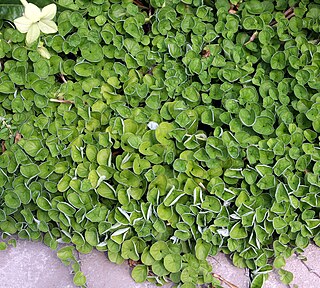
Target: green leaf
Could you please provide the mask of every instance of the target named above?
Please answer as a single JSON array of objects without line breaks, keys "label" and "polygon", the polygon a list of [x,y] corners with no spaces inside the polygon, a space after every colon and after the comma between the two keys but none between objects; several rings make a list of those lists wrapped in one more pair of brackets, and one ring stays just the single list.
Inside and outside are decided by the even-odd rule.
[{"label": "green leaf", "polygon": [[230,237],[233,239],[243,239],[247,237],[247,232],[245,228],[241,226],[240,222],[238,222],[231,228],[230,233]]},{"label": "green leaf", "polygon": [[58,183],[57,187],[58,191],[62,192],[66,191],[69,187],[69,184],[71,179],[69,175],[64,175],[60,180]]},{"label": "green leaf", "polygon": [[5,81],[1,83],[0,84],[0,93],[9,94],[14,93],[15,91],[14,83],[10,81]]},{"label": "green leaf", "polygon": [[285,202],[289,202],[290,200],[288,193],[288,191],[286,187],[283,183],[279,183],[277,186],[275,196],[275,198],[278,203]]},{"label": "green leaf", "polygon": [[134,241],[130,240],[125,240],[122,245],[121,252],[121,256],[125,259],[131,259],[135,261],[138,261],[139,259],[139,254],[138,254],[136,245]]},{"label": "green leaf", "polygon": [[214,196],[206,196],[204,200],[201,205],[201,208],[209,210],[215,213],[216,213],[220,212],[221,208],[221,205],[219,200]]},{"label": "green leaf", "polygon": [[210,243],[208,243],[201,239],[197,239],[195,249],[197,259],[202,260],[206,260],[206,259],[208,256],[212,246]]},{"label": "green leaf", "polygon": [[135,38],[140,39],[142,35],[142,31],[141,30],[137,24],[134,18],[132,17],[128,17],[124,22],[123,26],[126,32],[130,35]]},{"label": "green leaf", "polygon": [[278,269],[284,266],[285,266],[286,262],[285,264],[285,260],[283,256],[279,256],[277,257],[276,257],[273,263],[274,267]]},{"label": "green leaf", "polygon": [[253,278],[253,279],[251,283],[251,287],[254,288],[262,288],[265,280],[264,274],[259,274],[257,275]]},{"label": "green leaf", "polygon": [[7,249],[7,244],[4,242],[0,242],[0,251],[3,251]]},{"label": "green leaf", "polygon": [[111,153],[110,149],[101,149],[97,154],[97,161],[99,165],[109,166],[108,164],[110,160],[109,159],[111,155]]},{"label": "green leaf", "polygon": [[280,279],[283,283],[288,285],[290,283],[293,281],[293,274],[289,271],[283,269],[279,269],[278,274],[279,272]]},{"label": "green leaf", "polygon": [[198,274],[196,270],[192,267],[190,266],[188,266],[182,270],[181,275],[181,281],[185,283],[188,283],[194,285],[195,282]]},{"label": "green leaf", "polygon": [[98,245],[99,242],[98,235],[96,228],[91,228],[88,230],[86,230],[84,234],[85,238],[85,239],[90,245],[94,247]]},{"label": "green leaf", "polygon": [[21,204],[21,202],[19,196],[14,192],[10,192],[6,194],[4,198],[5,202],[6,205],[10,208],[14,209],[18,208]]},{"label": "green leaf", "polygon": [[7,176],[3,171],[4,170],[0,169],[0,186],[3,187],[4,187],[7,181],[8,181],[8,177]]},{"label": "green leaf", "polygon": [[310,155],[303,155],[301,156],[300,156],[296,162],[296,165],[295,166],[297,170],[301,171],[305,171],[311,160],[311,159]]},{"label": "green leaf", "polygon": [[49,211],[52,207],[52,206],[49,200],[46,198],[42,196],[41,196],[37,198],[36,202],[40,209],[44,210],[45,211]]},{"label": "green leaf", "polygon": [[252,1],[248,1],[247,5],[245,7],[249,13],[254,14],[260,14],[263,12],[272,12],[274,8],[273,4],[267,1],[263,1],[251,0]]},{"label": "green leaf", "polygon": [[281,229],[287,226],[287,224],[285,220],[280,217],[275,217],[273,220],[273,225],[275,229]]},{"label": "green leaf", "polygon": [[134,267],[131,274],[132,278],[138,283],[142,283],[146,281],[148,273],[148,269],[147,266],[143,265],[138,265]]},{"label": "green leaf", "polygon": [[139,175],[140,173],[141,175],[142,171],[146,170],[147,169],[151,167],[149,166],[151,166],[149,161],[145,159],[143,159],[135,158],[134,162],[133,163],[133,169],[135,173]]},{"label": "green leaf", "polygon": [[186,161],[182,159],[176,159],[173,164],[173,167],[176,171],[181,172],[185,172],[187,169],[187,161]]},{"label": "green leaf", "polygon": [[61,202],[57,204],[57,208],[63,213],[68,216],[73,216],[73,215],[76,211],[76,209],[69,204],[65,202]]},{"label": "green leaf", "polygon": [[192,102],[196,102],[198,101],[200,97],[199,93],[194,87],[190,86],[188,87],[182,92],[182,96],[186,99]]},{"label": "green leaf", "polygon": [[253,130],[259,134],[264,135],[270,135],[274,132],[273,121],[271,118],[264,116],[258,116],[255,121],[253,125]]},{"label": "green leaf", "polygon": [[230,82],[234,82],[240,78],[241,74],[239,71],[231,69],[224,69],[223,72],[223,76],[226,80]]},{"label": "green leaf", "polygon": [[272,69],[277,69],[281,70],[285,68],[286,66],[286,60],[285,53],[282,51],[278,51],[272,56],[270,64]]},{"label": "green leaf", "polygon": [[150,251],[151,256],[157,261],[161,260],[162,259],[168,254],[169,254],[169,249],[167,245],[164,241],[159,241],[157,242],[156,242],[151,246]]},{"label": "green leaf", "polygon": [[275,164],[273,168],[274,170],[275,175],[279,176],[283,174],[291,165],[290,161],[284,158],[282,158],[278,160],[276,164]]},{"label": "green leaf", "polygon": [[74,284],[78,286],[84,286],[86,283],[86,278],[84,274],[82,273],[84,272],[78,271],[77,271],[74,276],[73,279]]},{"label": "green leaf", "polygon": [[78,75],[83,77],[87,77],[91,75],[92,75],[93,71],[93,65],[91,63],[81,62],[83,63],[79,63],[74,66],[74,70],[77,74]]},{"label": "green leaf", "polygon": [[242,109],[239,112],[239,117],[242,123],[246,126],[252,126],[255,122],[256,118],[254,110]]},{"label": "green leaf", "polygon": [[40,173],[40,169],[39,169],[38,165],[34,164],[28,164],[20,167],[20,171],[23,176],[30,179],[36,176]]},{"label": "green leaf", "polygon": [[161,277],[162,276],[168,275],[169,273],[169,271],[165,269],[163,262],[164,261],[156,261],[152,264],[151,269],[152,267],[152,272]]},{"label": "green leaf", "polygon": [[116,199],[116,193],[114,189],[110,184],[106,182],[102,182],[97,189],[97,193],[103,197],[106,198],[114,200]]},{"label": "green leaf", "polygon": [[103,56],[103,51],[101,46],[99,44],[91,42],[86,42],[80,46],[80,50],[82,55],[87,61],[92,62],[98,62],[102,60],[104,55]]},{"label": "green leaf", "polygon": [[66,246],[58,250],[57,254],[58,258],[64,261],[65,260],[73,259],[74,257],[73,252],[75,248],[74,246]]},{"label": "green leaf", "polygon": [[178,254],[169,254],[164,257],[164,266],[168,271],[172,273],[176,273],[176,272],[180,271],[182,264],[182,260],[180,255]]}]

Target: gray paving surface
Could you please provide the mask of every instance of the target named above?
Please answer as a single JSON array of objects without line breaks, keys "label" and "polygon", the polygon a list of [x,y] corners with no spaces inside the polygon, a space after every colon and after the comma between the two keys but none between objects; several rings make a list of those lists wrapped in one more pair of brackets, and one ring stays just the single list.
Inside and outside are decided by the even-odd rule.
[{"label": "gray paving surface", "polygon": [[87,279],[87,284],[88,288],[104,288],[108,287],[113,288],[133,288],[138,287],[136,288],[154,287],[151,283],[144,283],[138,284],[131,278],[130,274],[130,268],[126,261],[121,265],[114,264],[108,260],[104,253],[95,250],[89,254],[84,254],[80,255],[81,264],[82,272],[86,275]]},{"label": "gray paving surface", "polygon": [[3,251],[0,251],[0,288],[42,288],[46,287],[51,288],[73,288],[73,278],[70,268],[63,265],[56,255],[56,251],[51,250],[50,248],[41,243],[40,243],[17,240],[17,247],[9,246],[7,250]]},{"label": "gray paving surface", "polygon": [[[213,272],[221,276],[226,280],[230,282],[236,286],[240,288],[246,288],[250,286],[250,282],[249,275],[247,269],[243,269],[236,267],[233,265],[231,260],[225,255],[221,253],[220,253],[214,257],[211,257],[208,259],[211,264],[213,267]],[[224,287],[228,287],[229,288],[227,285],[223,285]]]},{"label": "gray paving surface", "polygon": [[[63,265],[57,257],[56,253],[42,243],[38,243],[18,240],[15,248],[10,246],[4,251],[0,251],[0,288],[74,288],[73,281],[73,276],[70,268]],[[156,287],[151,284],[146,283],[138,284],[133,281],[130,276],[130,269],[126,263],[120,265],[116,265],[108,261],[103,252],[94,251],[87,255],[80,255],[81,267],[87,278],[87,288],[147,288]],[[303,254],[306,258],[304,261],[295,255],[288,260],[285,269],[291,271],[295,276],[294,281],[288,286],[281,283],[276,273],[271,273],[267,282],[265,283],[264,288],[320,288],[320,248],[310,245]],[[213,266],[213,271],[239,288],[248,288],[250,283],[249,276],[246,270],[234,267],[229,259],[224,254],[221,254],[209,259]],[[165,287],[171,287],[170,284]]]},{"label": "gray paving surface", "polygon": [[[308,247],[302,255],[305,256],[306,260],[300,260],[298,256],[295,255],[288,259],[284,268],[285,269],[293,273],[295,277],[291,284],[289,286],[293,288],[299,287],[300,288],[320,288],[320,248],[314,245],[309,245]],[[268,280],[265,284],[264,288],[287,288],[288,286],[281,283],[276,273],[271,273]]]}]

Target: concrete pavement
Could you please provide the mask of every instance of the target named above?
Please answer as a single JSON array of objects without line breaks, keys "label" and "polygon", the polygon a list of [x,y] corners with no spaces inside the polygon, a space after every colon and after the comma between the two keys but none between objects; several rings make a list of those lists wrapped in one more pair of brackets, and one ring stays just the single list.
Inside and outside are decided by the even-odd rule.
[{"label": "concrete pavement", "polygon": [[[0,251],[0,288],[74,288],[72,271],[70,267],[64,266],[56,256],[56,251],[53,251],[42,243],[17,240],[17,247],[11,247],[10,245],[6,251]],[[82,270],[87,278],[87,288],[146,288],[157,287],[149,283],[138,284],[133,281],[130,276],[130,269],[127,263],[120,265],[114,264],[108,261],[104,253],[95,250],[87,255],[79,255]],[[314,245],[310,245],[303,254],[306,257],[298,257],[295,255],[288,259],[285,269],[291,271],[295,277],[292,283],[288,286],[281,283],[276,273],[271,273],[267,282],[265,283],[264,288],[282,288],[286,287],[297,288],[320,288],[320,248]],[[213,271],[239,288],[248,288],[250,281],[248,271],[235,267],[227,256],[219,254],[209,259],[213,266]],[[169,283],[166,287],[172,287]],[[298,258],[306,258],[302,260]]]}]

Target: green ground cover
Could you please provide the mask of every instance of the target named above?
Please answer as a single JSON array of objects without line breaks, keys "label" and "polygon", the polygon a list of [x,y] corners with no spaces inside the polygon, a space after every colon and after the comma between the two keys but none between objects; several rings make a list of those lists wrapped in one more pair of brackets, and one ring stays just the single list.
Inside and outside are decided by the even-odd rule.
[{"label": "green ground cover", "polygon": [[[294,275],[283,269],[286,258],[308,246],[310,240],[320,245],[320,149],[319,144],[320,122],[320,0],[304,1],[170,0],[133,1],[103,0],[58,0],[56,17],[50,8],[43,9],[41,14],[31,13],[18,1],[11,1],[9,5],[2,0],[0,4],[0,119],[0,228],[3,239],[17,233],[21,239],[41,240],[55,250],[60,242],[74,244],[59,251],[58,255],[65,264],[73,264],[76,285],[85,286],[85,278],[73,254],[74,246],[80,253],[88,253],[94,248],[107,253],[110,260],[119,264],[128,259],[133,267],[132,276],[137,282],[149,281],[160,284],[171,281],[184,288],[206,283],[216,287],[220,286],[205,258],[220,251],[230,255],[236,266],[250,268],[253,287],[262,287],[269,271],[276,268],[283,282],[289,283]],[[42,8],[53,1],[30,1]],[[26,20],[16,21],[25,12]]]}]

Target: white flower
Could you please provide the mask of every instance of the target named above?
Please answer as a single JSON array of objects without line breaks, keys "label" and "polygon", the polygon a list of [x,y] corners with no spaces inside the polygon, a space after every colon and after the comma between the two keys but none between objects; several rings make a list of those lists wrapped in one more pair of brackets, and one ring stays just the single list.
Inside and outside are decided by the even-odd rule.
[{"label": "white flower", "polygon": [[159,124],[153,121],[150,121],[147,125],[149,129],[154,130],[159,126]]},{"label": "white flower", "polygon": [[55,4],[51,4],[44,7],[42,10],[35,5],[31,3],[29,3],[25,0],[20,0],[23,5],[24,5],[25,9],[23,16],[18,18],[13,21],[18,31],[22,33],[27,33],[26,39],[26,43],[29,45],[36,41],[40,35],[40,31],[46,34],[54,33],[58,31],[57,26],[52,19],[56,16],[57,8]]}]

